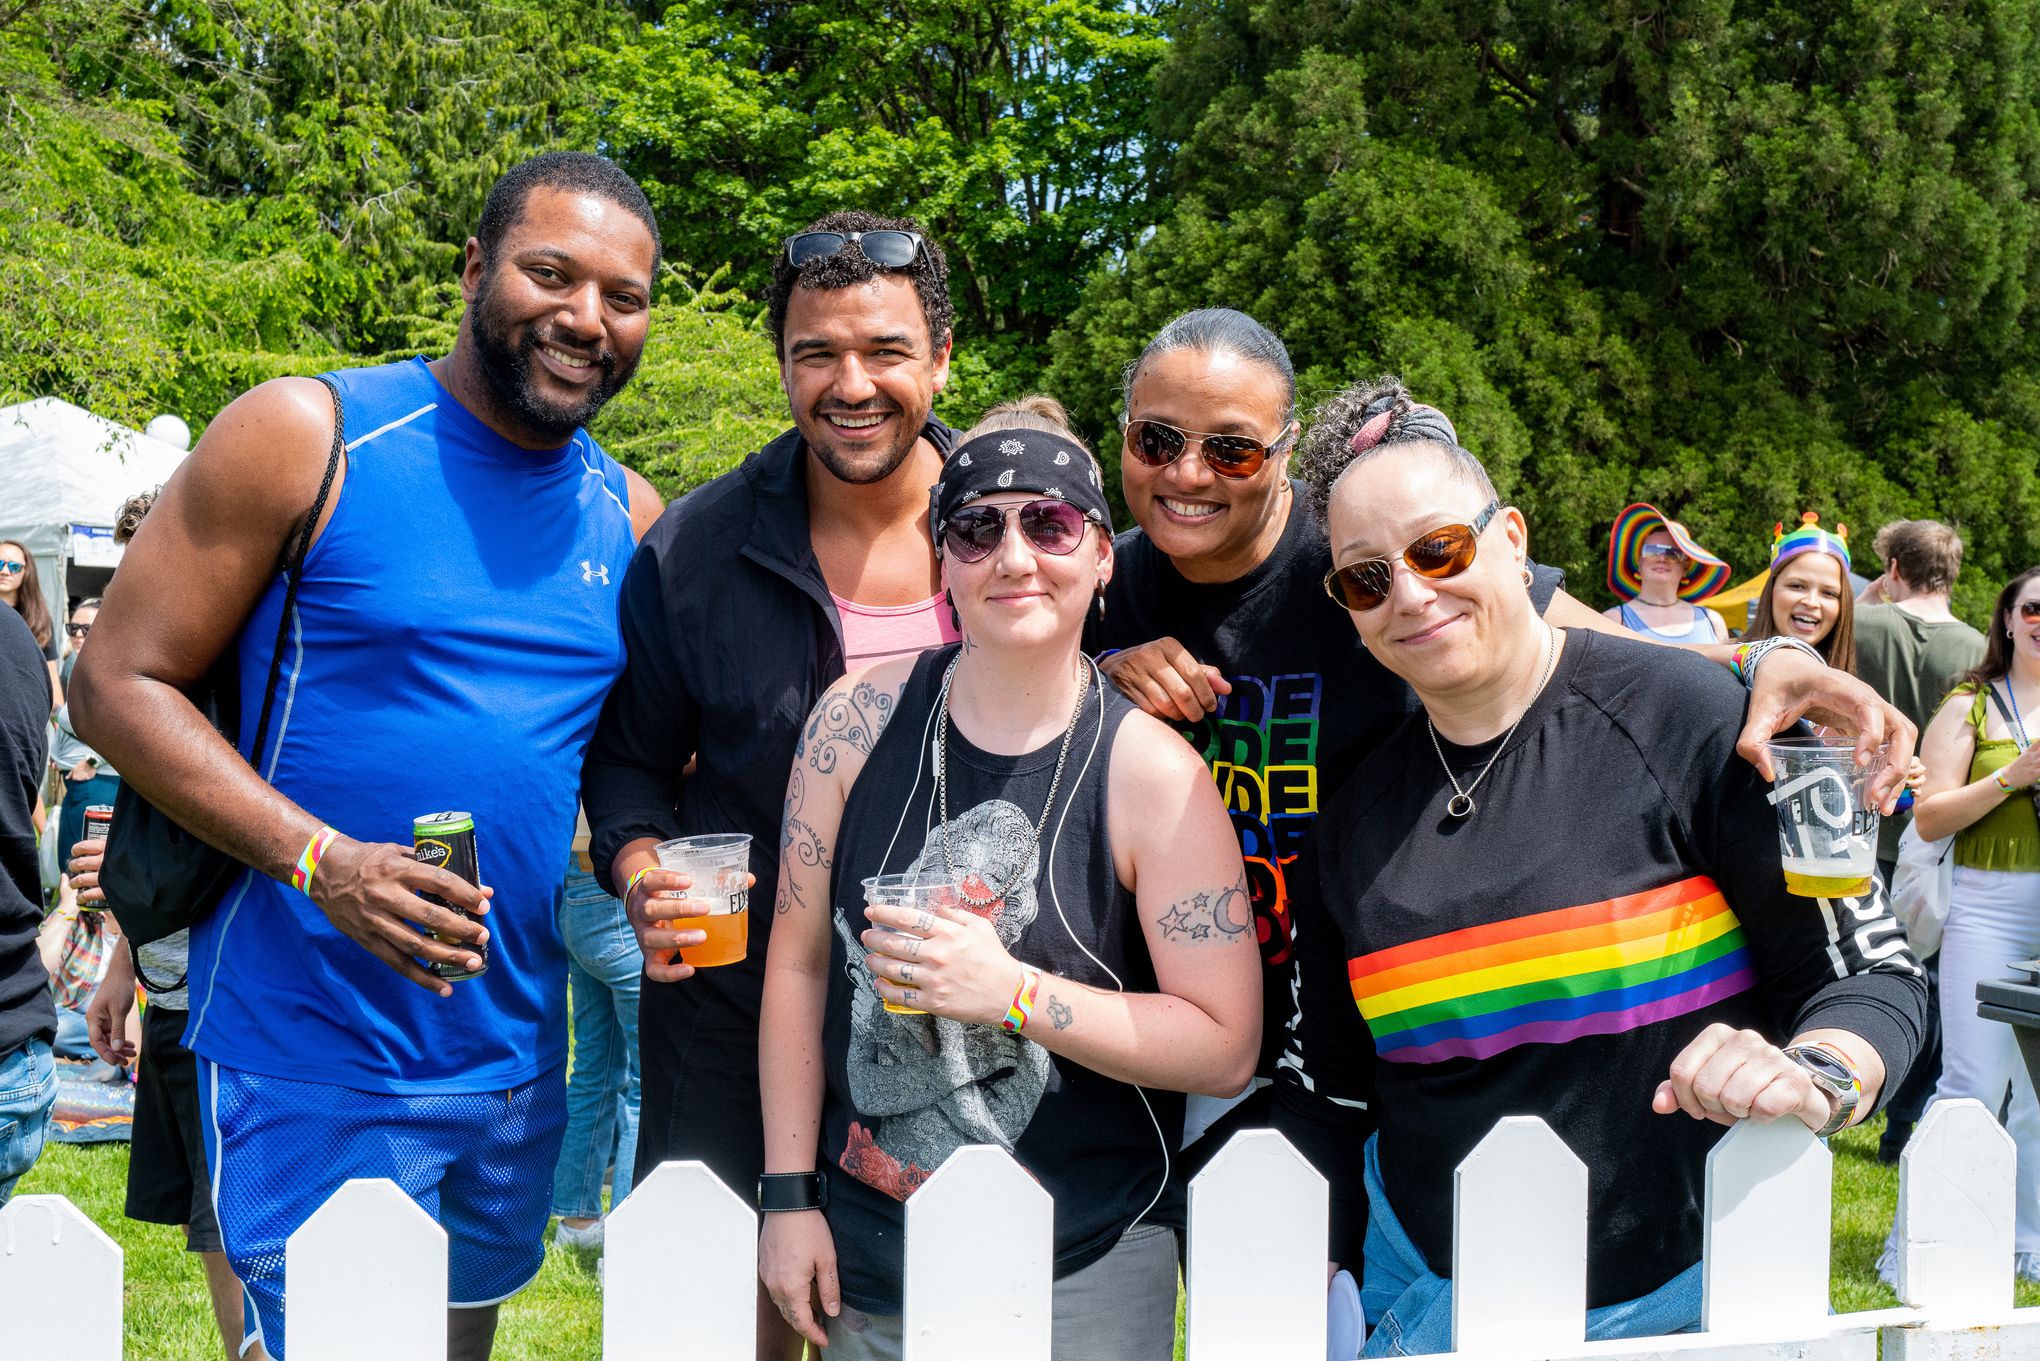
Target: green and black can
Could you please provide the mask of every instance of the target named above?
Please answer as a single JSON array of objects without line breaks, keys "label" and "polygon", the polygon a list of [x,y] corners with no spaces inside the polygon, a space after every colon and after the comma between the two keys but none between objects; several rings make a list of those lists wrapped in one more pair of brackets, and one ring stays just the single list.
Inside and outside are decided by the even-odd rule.
[{"label": "green and black can", "polygon": [[[451,811],[425,815],[414,819],[414,857],[421,863],[444,869],[474,885],[480,885],[477,844],[474,819],[469,812]],[[477,976],[488,968],[488,952],[486,943],[475,944],[435,935],[435,939],[472,949],[482,960],[479,968],[469,970],[457,963],[437,963],[430,966],[434,975],[449,981],[460,981]],[[424,893],[422,897],[472,920],[474,916],[434,894]]]}]

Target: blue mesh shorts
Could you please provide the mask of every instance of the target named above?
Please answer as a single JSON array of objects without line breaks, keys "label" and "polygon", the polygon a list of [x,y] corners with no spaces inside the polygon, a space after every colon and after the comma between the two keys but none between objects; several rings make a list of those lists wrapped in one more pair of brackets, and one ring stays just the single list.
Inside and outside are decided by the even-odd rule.
[{"label": "blue mesh shorts", "polygon": [[553,1168],[566,1122],[564,1064],[512,1091],[438,1095],[394,1095],[284,1079],[225,1067],[199,1058],[205,1151],[225,1252],[244,1287],[248,1337],[258,1338],[276,1361],[285,1357],[285,1247],[288,1237],[350,1178],[391,1178],[445,1229],[448,1236],[449,1300],[453,1308],[492,1305],[518,1292],[536,1275],[542,1263]]}]

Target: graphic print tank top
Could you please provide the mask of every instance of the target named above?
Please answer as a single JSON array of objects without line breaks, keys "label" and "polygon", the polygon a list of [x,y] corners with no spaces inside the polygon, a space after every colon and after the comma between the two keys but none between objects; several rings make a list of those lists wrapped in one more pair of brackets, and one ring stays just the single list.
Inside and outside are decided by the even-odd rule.
[{"label": "graphic print tank top", "polygon": [[[1167,1144],[1181,1128],[1184,1098],[1115,1081],[993,1026],[883,1011],[858,936],[867,926],[860,880],[877,873],[942,868],[944,855],[931,756],[941,678],[958,649],[953,644],[922,655],[845,806],[834,869],[830,984],[824,1023],[826,1080],[821,1155],[831,1182],[829,1209],[845,1300],[868,1313],[897,1314],[902,1308],[905,1200],[958,1148],[979,1143],[1004,1147],[1054,1196],[1056,1276],[1080,1269],[1102,1256],[1162,1193]],[[986,912],[1012,956],[1060,977],[1112,991],[1153,992],[1156,980],[1130,892],[1118,882],[1108,838],[1106,801],[1113,741],[1132,705],[1094,676],[1072,738],[1063,777],[1038,844],[1033,830],[1048,800],[1062,738],[1020,756],[998,756],[979,750],[951,726],[947,738],[949,843],[955,869],[979,896],[1020,873],[1015,889]],[[1030,1029],[1048,1024],[1046,984]]]}]

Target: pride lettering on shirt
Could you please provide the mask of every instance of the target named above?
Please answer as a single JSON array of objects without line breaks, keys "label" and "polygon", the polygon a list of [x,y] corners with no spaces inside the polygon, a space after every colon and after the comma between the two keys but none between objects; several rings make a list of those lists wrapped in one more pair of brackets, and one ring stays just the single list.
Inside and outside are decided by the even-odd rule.
[{"label": "pride lettering on shirt", "polygon": [[1584,1036],[1620,1034],[1701,1009],[1755,986],[1755,978],[1742,926],[1710,877],[1696,876],[1653,890],[1441,934],[1351,959],[1348,965],[1352,994],[1384,1061],[1428,1064],[1458,1058],[1485,1059],[1523,1044],[1561,1044]]},{"label": "pride lettering on shirt", "polygon": [[1290,960],[1293,928],[1285,871],[1305,839],[1320,807],[1318,757],[1322,678],[1313,672],[1269,676],[1227,675],[1232,688],[1211,717],[1189,735],[1212,772],[1240,842],[1264,963],[1281,966]]}]

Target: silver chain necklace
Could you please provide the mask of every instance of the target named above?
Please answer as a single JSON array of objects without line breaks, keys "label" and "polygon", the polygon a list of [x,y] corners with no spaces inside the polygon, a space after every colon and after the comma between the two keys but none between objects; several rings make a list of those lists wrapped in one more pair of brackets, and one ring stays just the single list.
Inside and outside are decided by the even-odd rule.
[{"label": "silver chain necklace", "polygon": [[[957,884],[963,902],[973,908],[987,908],[1003,900],[1026,870],[1027,859],[1023,856],[1010,877],[989,896],[981,899],[972,895],[955,869],[951,855],[947,796],[946,757],[949,722],[949,696],[961,653],[946,668],[939,692],[936,737],[936,785],[941,822],[940,835],[944,867],[950,879]],[[1083,711],[1096,670],[1096,664],[1084,658],[1092,674],[1086,675],[1061,744],[1044,808],[1033,832],[1037,848],[1053,807],[1077,725]]]},{"label": "silver chain necklace", "polygon": [[1470,784],[1462,788],[1447,761],[1434,726],[1427,715],[1427,726],[1435,752],[1456,794],[1448,802],[1446,812],[1455,819],[1462,819],[1471,815],[1477,807],[1471,795],[1490,772],[1548,681],[1555,661],[1557,631],[1547,626],[1548,636],[1546,665],[1538,686],[1524,710],[1503,736],[1497,749]]}]

